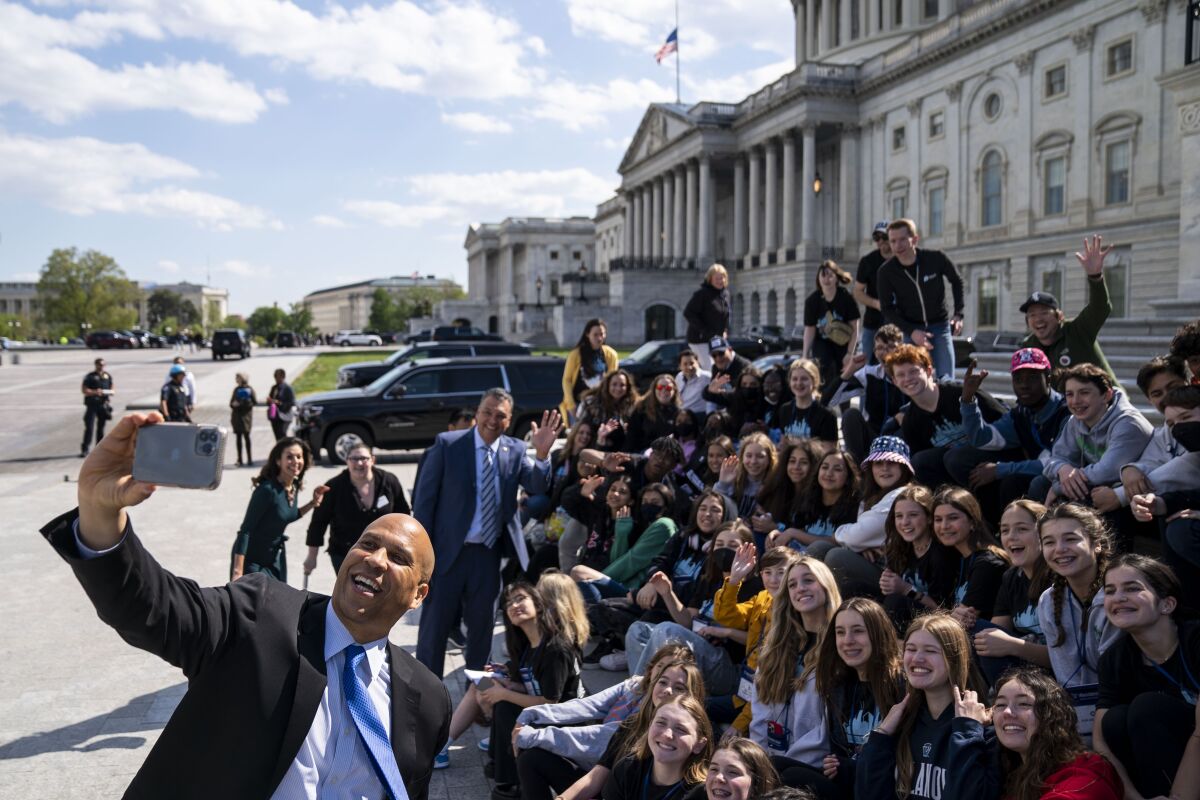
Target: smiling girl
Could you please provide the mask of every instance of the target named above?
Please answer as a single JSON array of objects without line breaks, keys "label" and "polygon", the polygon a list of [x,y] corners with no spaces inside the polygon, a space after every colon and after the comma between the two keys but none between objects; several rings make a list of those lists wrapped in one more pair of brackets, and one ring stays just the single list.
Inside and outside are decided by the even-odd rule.
[{"label": "smiling girl", "polygon": [[905,630],[915,613],[951,606],[961,556],[953,549],[941,544],[933,535],[932,522],[934,494],[924,486],[909,484],[898,493],[885,523],[886,541],[884,549],[886,566],[879,580],[884,605],[899,631]]},{"label": "smiling girl", "polygon": [[758,506],[752,519],[752,527],[756,533],[767,536],[778,531],[791,536],[799,532],[798,524],[803,505],[807,498],[816,473],[816,466],[821,457],[821,449],[810,439],[785,438],[778,447],[778,455],[775,467],[769,474],[757,498]]},{"label": "smiling girl", "polygon": [[1123,793],[1121,780],[1113,766],[1102,756],[1087,751],[1077,729],[1076,715],[1069,696],[1055,680],[1040,669],[1024,665],[1006,672],[997,684],[992,720],[1000,750],[1001,767],[1005,777],[1004,797],[1010,800],[1121,800]]},{"label": "smiling girl", "polygon": [[846,453],[835,449],[823,454],[816,463],[815,478],[802,502],[798,515],[796,528],[773,532],[768,538],[768,546],[787,545],[802,552],[810,545],[823,540],[828,542],[837,528],[856,519],[861,496],[858,467]]},{"label": "smiling girl", "polygon": [[788,779],[788,769],[799,766],[806,775],[819,768],[830,749],[823,703],[815,688],[816,647],[842,601],[834,577],[826,566],[810,556],[800,554],[789,567],[782,588],[773,608],[756,676],[749,737],[767,750],[786,784],[793,785]]},{"label": "smiling girl", "polygon": [[814,439],[835,447],[837,442],[837,418],[832,412],[819,402],[821,377],[817,364],[810,359],[801,358],[792,361],[788,368],[787,377],[791,397],[778,408],[767,420],[768,427],[774,436]]},{"label": "smiling girl", "polygon": [[1195,798],[1200,792],[1200,736],[1196,736],[1200,708],[1200,623],[1180,607],[1181,585],[1170,567],[1143,555],[1127,554],[1117,557],[1106,569],[1104,581],[1104,610],[1112,626],[1126,634],[1101,655],[1099,673],[1100,690],[1093,733],[1096,750],[1111,759],[1125,783],[1125,797],[1132,800],[1144,797]]},{"label": "smiling girl", "polygon": [[[765,433],[752,433],[741,438],[737,456],[728,456],[720,466],[719,479],[714,488],[734,500],[738,507],[739,516],[749,524],[757,505],[757,498],[767,476],[775,466],[777,458],[775,447]],[[756,543],[761,547],[762,541],[756,536]]]},{"label": "smiling girl", "polygon": [[602,791],[602,800],[677,800],[685,795],[689,789],[705,780],[707,763],[713,747],[711,726],[701,703],[690,696],[671,699],[657,709],[646,733],[639,741],[632,754],[616,764]]},{"label": "smiling girl", "polygon": [[934,533],[940,543],[957,551],[961,558],[959,575],[955,585],[953,616],[968,630],[972,630],[978,620],[991,620],[1002,578],[1009,565],[1007,553],[997,546],[983,519],[979,503],[967,489],[955,487],[941,489],[935,497],[933,516]]},{"label": "smiling girl", "polygon": [[703,793],[693,792],[689,800],[754,800],[775,789],[780,785],[779,777],[764,750],[752,741],[735,735],[726,735],[718,745],[709,762]]},{"label": "smiling girl", "polygon": [[856,800],[907,798],[970,798],[974,800],[996,800],[999,796],[999,774],[988,752],[994,741],[965,739],[972,723],[986,721],[986,710],[977,701],[977,693],[984,691],[982,679],[972,665],[969,640],[961,624],[945,612],[931,612],[912,621],[905,636],[902,660],[908,691],[872,733],[860,753],[855,782]]}]

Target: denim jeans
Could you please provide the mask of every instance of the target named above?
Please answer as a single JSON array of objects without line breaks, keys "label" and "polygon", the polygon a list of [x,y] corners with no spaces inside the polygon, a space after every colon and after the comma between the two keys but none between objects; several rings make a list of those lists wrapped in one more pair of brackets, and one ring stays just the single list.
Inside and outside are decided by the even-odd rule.
[{"label": "denim jeans", "polygon": [[585,581],[577,581],[577,585],[586,603],[591,604],[599,603],[603,599],[624,597],[629,591],[625,586],[610,578],[605,577],[600,579]]},{"label": "denim jeans", "polygon": [[[668,642],[683,643],[691,649],[702,674],[710,696],[733,694],[737,687],[739,675],[738,666],[734,664],[727,650],[710,642],[702,636],[673,622],[665,622],[652,626],[637,621],[626,634],[626,653],[631,675],[642,675],[653,655]],[[640,625],[651,629],[635,660],[635,653],[631,647],[631,634],[636,640],[646,635],[645,629],[634,632]]]},{"label": "denim jeans", "polygon": [[940,379],[953,379],[955,374],[955,358],[951,333],[951,326],[948,321],[927,326],[927,330],[932,340],[933,348],[931,355],[936,376]]},{"label": "denim jeans", "polygon": [[861,330],[861,339],[862,353],[866,355],[868,360],[868,364],[873,364],[877,363],[873,349],[873,345],[876,329],[863,327]]}]

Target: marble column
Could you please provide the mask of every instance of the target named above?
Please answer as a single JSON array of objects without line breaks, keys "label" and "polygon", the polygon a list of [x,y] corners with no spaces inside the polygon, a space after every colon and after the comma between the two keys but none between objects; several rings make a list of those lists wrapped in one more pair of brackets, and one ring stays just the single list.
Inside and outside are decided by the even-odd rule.
[{"label": "marble column", "polygon": [[815,197],[812,192],[812,185],[815,178],[816,169],[815,136],[815,126],[810,123],[802,128],[802,177],[801,181],[802,211],[801,238],[804,243],[814,243],[815,232]]},{"label": "marble column", "polygon": [[663,217],[663,193],[661,180],[657,178],[652,181],[652,213],[651,253],[654,258],[661,258],[663,254],[663,227],[662,223]]},{"label": "marble column", "polygon": [[783,135],[783,163],[782,238],[781,247],[785,249],[796,247],[796,223],[795,202],[796,197],[795,174],[795,140],[793,132],[789,130]]},{"label": "marble column", "polygon": [[890,0],[882,0],[882,18],[881,22],[883,31],[890,31],[897,25],[899,21],[893,18],[893,6]]},{"label": "marble column", "polygon": [[1200,270],[1194,255],[1200,248],[1200,185],[1200,64],[1193,64],[1164,74],[1155,80],[1173,95],[1180,152],[1178,163],[1180,171],[1180,198],[1177,295],[1169,301],[1176,306],[1168,310],[1167,316],[1195,317],[1195,304],[1200,300]]},{"label": "marble column", "polygon": [[830,5],[833,0],[820,0],[821,4],[819,18],[817,23],[818,27],[818,50],[823,57],[831,48],[830,35],[831,31],[830,20],[832,15]]},{"label": "marble column", "polygon": [[955,0],[939,0],[939,7],[938,20],[941,21],[951,16],[955,10]]},{"label": "marble column", "polygon": [[624,228],[623,233],[624,247],[624,251],[623,255],[628,259],[632,257],[634,248],[633,243],[633,238],[635,225],[634,218],[634,210],[632,196],[629,191],[624,191]]},{"label": "marble column", "polygon": [[867,28],[867,35],[872,36],[879,32],[879,27],[880,23],[879,16],[879,0],[865,0],[867,8],[867,12],[865,17]]},{"label": "marble column", "polygon": [[806,26],[806,5],[814,0],[798,0],[795,12],[795,58],[797,66],[804,63],[808,60],[808,49],[806,45],[806,38],[808,30]]},{"label": "marble column", "polygon": [[650,185],[645,185],[642,190],[643,202],[644,207],[642,232],[643,240],[643,253],[644,257],[649,258],[653,257],[653,193]]},{"label": "marble column", "polygon": [[668,259],[673,259],[677,256],[675,252],[676,242],[674,235],[674,213],[673,208],[675,200],[674,189],[674,178],[672,172],[667,172],[662,177],[663,209],[662,220],[663,242],[663,256]]},{"label": "marble column", "polygon": [[697,234],[698,218],[697,195],[697,165],[693,162],[689,162],[686,166],[686,249],[688,258],[694,258],[697,254]]},{"label": "marble column", "polygon": [[839,32],[838,43],[843,46],[847,44],[851,41],[851,33],[852,15],[851,11],[853,3],[859,2],[857,0],[838,0],[840,5]]},{"label": "marble column", "polygon": [[804,30],[807,37],[807,51],[810,55],[810,60],[815,60],[820,54],[817,47],[817,26],[816,5],[821,0],[806,0],[805,7],[805,21]]},{"label": "marble column", "polygon": [[743,258],[746,253],[747,214],[746,181],[746,170],[744,160],[740,155],[735,158],[734,173],[733,230],[733,253],[735,258]]},{"label": "marble column", "polygon": [[765,198],[764,233],[763,250],[769,252],[778,248],[778,221],[779,217],[778,200],[778,168],[777,145],[776,140],[770,139],[764,143],[765,157],[765,172],[764,176]]},{"label": "marble column", "polygon": [[686,246],[686,232],[685,221],[686,217],[685,188],[685,176],[681,167],[672,168],[672,178],[674,186],[673,223],[673,233],[672,237],[674,254],[675,258],[681,260],[687,257]]},{"label": "marble column", "polygon": [[699,218],[698,231],[698,246],[697,250],[699,258],[708,258],[712,256],[713,213],[714,207],[710,160],[707,156],[701,155],[698,173],[699,186],[698,191]]},{"label": "marble column", "polygon": [[[857,127],[851,124],[842,125],[839,147],[839,183],[838,188],[839,200],[840,240],[848,246],[860,241],[860,233],[864,226],[860,225],[857,218],[858,204],[858,186]],[[847,259],[853,251],[847,249]]]},{"label": "marble column", "polygon": [[[760,160],[757,148],[751,148],[748,157],[749,179],[748,204],[748,254],[757,255],[761,250],[760,227]],[[809,0],[810,4],[816,0]]]},{"label": "marble column", "polygon": [[630,199],[632,214],[631,247],[630,256],[635,259],[641,258],[642,254],[641,225],[642,213],[641,192],[637,189],[632,189],[630,193]]}]

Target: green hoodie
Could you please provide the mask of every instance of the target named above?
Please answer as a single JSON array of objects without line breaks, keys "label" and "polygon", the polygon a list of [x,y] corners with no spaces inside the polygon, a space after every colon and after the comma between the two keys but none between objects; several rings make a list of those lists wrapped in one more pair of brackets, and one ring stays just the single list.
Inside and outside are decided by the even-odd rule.
[{"label": "green hoodie", "polygon": [[1055,341],[1049,345],[1043,345],[1032,332],[1022,341],[1022,347],[1033,347],[1043,351],[1055,370],[1087,363],[1093,364],[1106,371],[1118,387],[1117,378],[1098,344],[1098,335],[1112,308],[1105,280],[1102,275],[1097,278],[1088,278],[1088,304],[1075,318],[1061,321]]}]

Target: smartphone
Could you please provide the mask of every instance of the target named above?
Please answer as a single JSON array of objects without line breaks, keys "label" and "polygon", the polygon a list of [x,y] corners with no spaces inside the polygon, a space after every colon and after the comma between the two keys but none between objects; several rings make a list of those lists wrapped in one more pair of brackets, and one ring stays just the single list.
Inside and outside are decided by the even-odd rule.
[{"label": "smartphone", "polygon": [[224,452],[227,437],[225,428],[213,425],[196,425],[188,423],[160,423],[140,428],[137,433],[133,470],[134,479],[159,485],[214,490],[220,485],[223,470]]},{"label": "smartphone", "polygon": [[476,685],[477,691],[485,691],[494,685],[494,679],[485,676],[480,678]]}]

